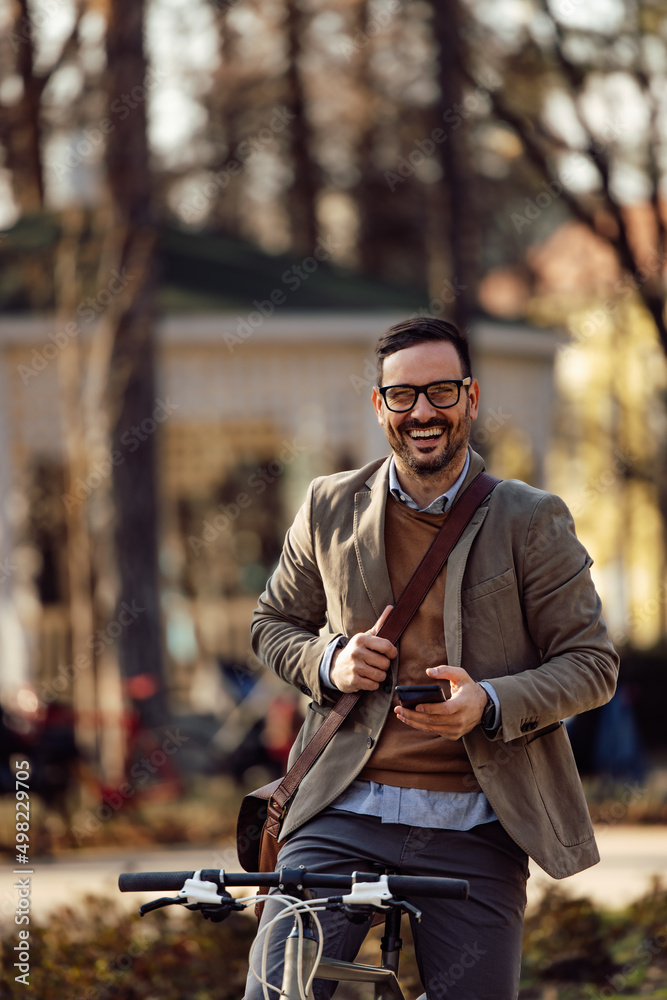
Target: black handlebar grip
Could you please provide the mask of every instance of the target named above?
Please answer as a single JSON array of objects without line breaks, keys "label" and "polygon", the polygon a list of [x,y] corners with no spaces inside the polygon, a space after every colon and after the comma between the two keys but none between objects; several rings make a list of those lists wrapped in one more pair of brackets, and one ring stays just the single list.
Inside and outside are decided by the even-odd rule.
[{"label": "black handlebar grip", "polygon": [[192,878],[196,872],[190,871],[147,872],[121,873],[118,879],[118,885],[121,892],[140,891],[177,891],[181,889],[186,879]]},{"label": "black handlebar grip", "polygon": [[469,885],[466,880],[438,877],[388,875],[388,885],[391,892],[402,896],[444,898],[464,900],[468,898]]}]

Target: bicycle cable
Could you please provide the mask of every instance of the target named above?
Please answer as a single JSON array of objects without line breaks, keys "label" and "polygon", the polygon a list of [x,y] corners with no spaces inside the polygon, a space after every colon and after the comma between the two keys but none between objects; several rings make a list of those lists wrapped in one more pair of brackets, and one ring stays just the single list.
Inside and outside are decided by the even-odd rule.
[{"label": "bicycle cable", "polygon": [[[324,939],[321,924],[315,912],[326,908],[322,905],[314,905],[318,903],[326,903],[326,900],[318,900],[306,901],[293,898],[293,902],[289,903],[283,912],[276,915],[266,926],[266,932],[262,952],[262,983],[265,1000],[269,1000],[267,987],[271,986],[266,978],[270,939],[274,926],[282,919],[293,916],[296,920],[298,934],[297,953],[297,983],[301,1000],[306,1000],[312,986],[323,951]],[[306,911],[312,915],[317,937],[317,948],[312,970],[305,987],[303,981],[303,951],[304,931],[301,913]],[[280,989],[273,987],[280,994]]]},{"label": "bicycle cable", "polygon": [[[267,981],[267,968],[270,940],[273,928],[281,920],[291,916],[295,918],[298,931],[297,960],[297,978],[300,1000],[306,1000],[312,986],[323,951],[324,941],[321,924],[316,912],[326,909],[327,899],[304,900],[294,897],[276,894],[269,897],[284,905],[285,909],[277,914],[261,929],[251,947],[249,958],[250,969],[255,978],[262,984],[264,1000],[270,1000],[268,990],[269,988],[280,994],[281,988]],[[317,949],[312,971],[304,987],[302,966],[303,956],[303,924],[301,913],[306,911],[313,916],[317,939]],[[256,972],[254,966],[254,957],[262,937],[261,975]],[[265,902],[268,898],[264,895],[237,901],[245,903],[255,901]]]}]

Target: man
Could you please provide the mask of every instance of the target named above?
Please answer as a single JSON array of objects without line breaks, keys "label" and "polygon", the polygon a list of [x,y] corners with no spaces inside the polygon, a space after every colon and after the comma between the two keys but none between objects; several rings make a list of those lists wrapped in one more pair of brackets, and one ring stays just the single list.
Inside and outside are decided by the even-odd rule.
[{"label": "man", "polygon": [[[342,872],[383,868],[407,874],[461,877],[470,881],[470,899],[461,902],[421,899],[422,923],[413,927],[419,969],[429,1000],[446,996],[464,1000],[510,1000],[517,995],[529,856],[556,878],[566,877],[599,861],[583,793],[562,719],[605,703],[613,694],[619,664],[600,615],[600,603],[589,574],[591,559],[576,538],[570,513],[560,499],[516,481],[501,482],[475,513],[397,647],[375,633],[443,523],[454,500],[484,468],[483,460],[468,447],[471,425],[478,413],[480,390],[471,373],[467,340],[452,324],[423,317],[393,326],[377,342],[378,371],[372,401],[393,454],[362,469],[315,480],[286,538],[281,560],[260,600],[253,624],[253,647],[262,662],[313,699],[292,753],[293,761],[342,692],[366,692],[300,785],[283,826],[279,864]],[[351,960],[367,931],[338,914],[324,914],[325,954]],[[398,705],[393,687],[436,680],[450,696],[446,701],[409,710]],[[280,983],[280,936],[276,930],[271,953],[271,981]],[[329,996],[332,984],[315,981],[316,998]],[[249,979],[248,996],[262,995]]]}]

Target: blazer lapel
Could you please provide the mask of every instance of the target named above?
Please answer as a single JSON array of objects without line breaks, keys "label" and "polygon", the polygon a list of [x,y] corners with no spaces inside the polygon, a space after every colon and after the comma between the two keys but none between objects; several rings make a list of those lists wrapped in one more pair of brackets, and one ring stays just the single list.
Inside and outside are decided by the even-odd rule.
[{"label": "blazer lapel", "polygon": [[393,595],[386,562],[384,537],[386,501],[388,490],[389,457],[366,482],[367,489],[355,494],[354,527],[354,541],[359,570],[366,591],[377,618],[386,606],[394,603]]},{"label": "blazer lapel", "polygon": [[[445,640],[448,662],[452,666],[460,666],[462,657],[462,620],[461,597],[462,582],[471,546],[485,519],[488,511],[488,506],[482,506],[477,509],[450,555],[447,564],[447,575],[443,615]],[[465,490],[475,477],[485,469],[484,460],[470,448],[471,460],[467,475],[460,490]]]},{"label": "blazer lapel", "polygon": [[447,562],[447,573],[443,616],[444,620],[444,631],[448,665],[461,666],[462,652],[462,621],[461,592],[463,576],[471,546],[485,519],[489,509],[484,505],[476,511],[450,555]]}]

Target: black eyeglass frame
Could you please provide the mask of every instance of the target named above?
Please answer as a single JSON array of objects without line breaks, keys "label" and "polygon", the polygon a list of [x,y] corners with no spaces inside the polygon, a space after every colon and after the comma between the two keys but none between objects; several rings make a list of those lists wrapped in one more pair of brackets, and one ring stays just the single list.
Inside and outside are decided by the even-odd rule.
[{"label": "black eyeglass frame", "polygon": [[[462,379],[441,379],[425,385],[418,386],[407,384],[398,384],[380,387],[376,387],[388,409],[392,412],[409,412],[417,403],[420,394],[424,393],[429,403],[434,407],[440,409],[450,408],[458,404],[460,397],[460,392],[462,387],[469,387],[472,382],[472,375]],[[455,385],[458,390],[456,400],[444,406],[437,404],[431,400],[428,391],[432,386],[441,385],[444,383]],[[411,389],[416,393],[412,404],[404,409],[396,409],[389,405],[386,398],[387,391],[394,388],[398,388]]]}]

